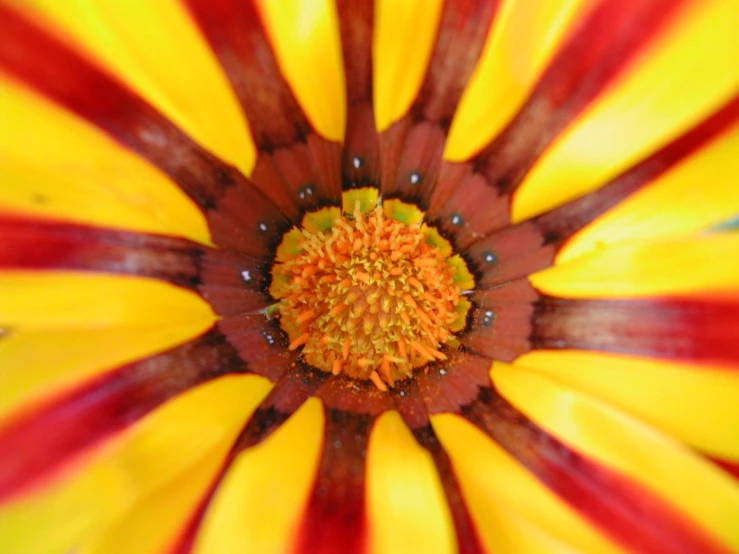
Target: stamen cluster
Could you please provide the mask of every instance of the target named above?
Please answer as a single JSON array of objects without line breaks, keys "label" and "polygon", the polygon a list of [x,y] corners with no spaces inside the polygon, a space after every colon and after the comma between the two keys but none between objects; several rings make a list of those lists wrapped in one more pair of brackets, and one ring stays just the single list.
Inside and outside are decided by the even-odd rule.
[{"label": "stamen cluster", "polygon": [[449,327],[458,317],[456,309],[462,292],[454,281],[455,268],[449,265],[439,248],[427,242],[423,225],[408,225],[385,216],[382,207],[378,206],[365,216],[357,206],[352,215],[339,215],[329,231],[313,233],[303,230],[298,255],[274,267],[273,274],[283,274],[287,281],[278,307],[282,326],[290,336],[290,350],[303,347],[302,354],[306,362],[318,368],[335,374],[344,373],[353,378],[371,380],[382,390],[411,375],[413,370],[431,361],[447,359],[440,347],[452,337]]}]

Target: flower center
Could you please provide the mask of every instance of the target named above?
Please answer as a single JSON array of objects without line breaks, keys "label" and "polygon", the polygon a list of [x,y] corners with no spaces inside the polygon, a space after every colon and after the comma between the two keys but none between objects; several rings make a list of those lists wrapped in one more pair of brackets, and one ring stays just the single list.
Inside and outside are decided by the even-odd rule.
[{"label": "flower center", "polygon": [[292,232],[292,253],[273,267],[273,295],[281,300],[276,306],[283,328],[289,336],[291,350],[301,347],[305,361],[317,368],[337,374],[343,373],[353,378],[372,380],[379,389],[385,390],[397,381],[411,376],[414,369],[432,361],[447,359],[439,348],[453,340],[453,332],[463,325],[468,305],[455,278],[459,268],[449,261],[448,250],[433,244],[434,239],[444,241],[430,228],[419,223],[409,225],[387,216],[380,205],[363,213],[358,201],[351,215],[337,212],[328,230],[292,230],[283,241],[283,246]]}]

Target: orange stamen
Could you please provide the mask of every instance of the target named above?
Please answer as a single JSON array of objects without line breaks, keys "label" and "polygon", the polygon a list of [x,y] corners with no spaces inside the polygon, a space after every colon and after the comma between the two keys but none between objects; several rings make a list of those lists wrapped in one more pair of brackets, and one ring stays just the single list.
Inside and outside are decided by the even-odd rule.
[{"label": "orange stamen", "polygon": [[403,339],[399,340],[397,344],[399,352],[400,357],[404,359],[407,357],[407,354],[405,342]]},{"label": "orange stamen", "polygon": [[426,346],[426,348],[430,354],[431,354],[437,359],[443,361],[447,359],[447,356],[443,353],[436,349]]},{"label": "orange stamen", "polygon": [[344,359],[346,360],[348,357],[350,349],[351,343],[350,339],[347,337],[344,342],[343,344],[342,353]]},{"label": "orange stamen", "polygon": [[377,371],[373,371],[370,375],[370,378],[373,383],[379,390],[383,392],[387,392],[387,387],[383,381],[381,379]]},{"label": "orange stamen", "polygon": [[394,383],[391,370],[390,363],[387,359],[384,359],[380,367],[385,380],[391,387]]},{"label": "orange stamen", "polygon": [[301,324],[315,317],[315,313],[314,312],[309,310],[310,311],[302,312],[296,319],[297,323]]},{"label": "orange stamen", "polygon": [[418,306],[414,299],[407,293],[402,295],[402,299],[412,308],[417,308]]},{"label": "orange stamen", "polygon": [[417,279],[414,277],[408,277],[407,282],[411,285],[415,286],[419,291],[423,293],[424,292],[424,288],[421,282]]},{"label": "orange stamen", "polygon": [[310,337],[310,333],[306,332],[301,335],[296,339],[291,342],[288,347],[289,351],[293,351],[298,348],[298,347],[307,343]]},{"label": "orange stamen", "polygon": [[330,315],[334,317],[340,314],[344,311],[349,307],[347,304],[339,304],[335,306],[329,311]]},{"label": "orange stamen", "polygon": [[416,308],[415,313],[428,325],[432,325],[433,323],[427,314],[420,308]]},{"label": "orange stamen", "polygon": [[420,355],[429,361],[434,361],[435,359],[433,355],[420,343],[414,340],[413,339],[410,343],[411,348],[417,352]]}]

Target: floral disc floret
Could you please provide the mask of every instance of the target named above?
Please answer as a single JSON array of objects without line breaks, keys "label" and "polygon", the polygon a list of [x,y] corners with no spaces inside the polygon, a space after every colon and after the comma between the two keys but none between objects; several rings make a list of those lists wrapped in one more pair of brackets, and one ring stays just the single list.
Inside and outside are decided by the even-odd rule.
[{"label": "floral disc floret", "polygon": [[[302,229],[294,229],[286,234],[278,250],[278,263],[273,268],[272,295],[280,300],[272,311],[279,314],[281,325],[289,337],[291,351],[300,347],[306,362],[322,370],[364,380],[371,380],[381,391],[412,375],[413,370],[436,360],[446,360],[443,347],[457,345],[453,333],[463,327],[469,304],[463,296],[463,287],[470,274],[458,258],[449,256],[452,248],[433,229],[420,222],[415,207],[394,202],[369,208],[357,199],[351,212],[347,214],[345,197],[345,210],[332,209],[307,215]],[[409,223],[387,216],[397,213],[413,214]]]}]

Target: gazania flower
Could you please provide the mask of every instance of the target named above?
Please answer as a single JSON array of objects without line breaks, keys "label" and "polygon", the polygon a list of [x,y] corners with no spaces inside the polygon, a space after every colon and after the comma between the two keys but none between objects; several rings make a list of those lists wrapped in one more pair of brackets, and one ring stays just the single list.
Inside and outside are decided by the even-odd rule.
[{"label": "gazania flower", "polygon": [[739,214],[739,2],[732,0],[437,0],[420,2],[329,0],[2,0],[0,18],[0,552],[16,554],[535,552],[739,552],[739,235],[723,224]]}]

